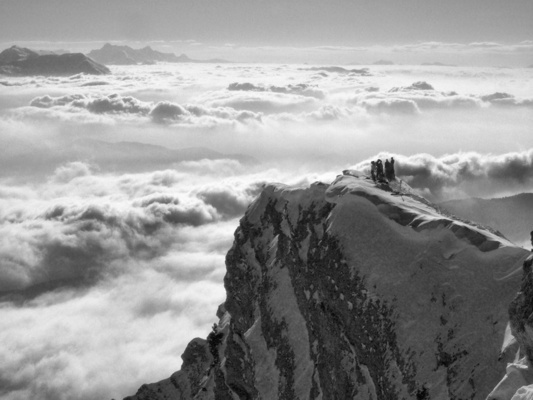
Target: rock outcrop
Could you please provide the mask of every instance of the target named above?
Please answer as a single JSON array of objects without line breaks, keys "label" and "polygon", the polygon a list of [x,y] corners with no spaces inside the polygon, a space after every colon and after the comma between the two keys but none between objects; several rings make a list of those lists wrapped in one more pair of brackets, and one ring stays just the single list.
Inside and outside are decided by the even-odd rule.
[{"label": "rock outcrop", "polygon": [[141,387],[129,400],[168,399],[372,399],[377,400],[484,399],[501,378],[516,349],[511,339],[501,348],[508,321],[507,308],[519,284],[521,264],[528,254],[496,233],[452,218],[423,199],[409,193],[406,186],[376,184],[358,173],[347,171],[331,184],[316,183],[308,187],[289,187],[279,184],[268,185],[248,209],[235,233],[235,241],[226,258],[227,272],[224,282],[228,297],[217,313],[219,320],[206,340],[194,339],[183,354],[183,367],[168,379]]},{"label": "rock outcrop", "polygon": [[0,74],[17,76],[36,75],[54,76],[59,75],[73,75],[81,73],[95,75],[109,74],[110,70],[106,67],[98,63],[86,56],[80,53],[52,54],[42,54],[23,47],[13,46],[0,53]]}]

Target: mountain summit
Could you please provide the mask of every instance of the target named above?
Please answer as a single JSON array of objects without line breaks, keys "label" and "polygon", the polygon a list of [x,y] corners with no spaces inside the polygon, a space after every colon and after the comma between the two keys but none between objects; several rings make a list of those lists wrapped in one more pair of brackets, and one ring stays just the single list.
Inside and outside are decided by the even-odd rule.
[{"label": "mountain summit", "polygon": [[39,55],[39,53],[29,49],[13,45],[13,46],[5,50],[0,53],[0,65],[5,65],[24,61],[30,59],[37,58]]},{"label": "mountain summit", "polygon": [[248,209],[235,233],[235,241],[226,258],[227,271],[224,282],[228,297],[217,313],[219,320],[206,340],[195,338],[184,351],[182,369],[161,382],[142,386],[130,400],[165,399],[371,399],[484,399],[504,374],[506,362],[514,356],[516,341],[509,340],[502,346],[508,324],[507,307],[520,284],[521,264],[529,254],[489,229],[455,218],[412,193],[406,183],[376,184],[357,171],[346,171],[331,184],[317,183],[303,187],[290,187],[279,184],[267,185]]}]

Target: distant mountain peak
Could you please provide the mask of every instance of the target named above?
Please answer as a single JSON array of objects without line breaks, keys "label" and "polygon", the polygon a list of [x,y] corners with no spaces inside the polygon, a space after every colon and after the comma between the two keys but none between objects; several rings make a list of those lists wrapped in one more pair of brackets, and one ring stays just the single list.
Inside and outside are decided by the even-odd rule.
[{"label": "distant mountain peak", "polygon": [[99,64],[81,53],[75,53],[55,54],[52,52],[44,52],[40,53],[32,50],[14,45],[0,53],[0,74],[13,75],[73,75],[82,73],[98,75],[111,73],[109,69],[103,65]]},{"label": "distant mountain peak", "polygon": [[26,60],[30,58],[34,58],[40,55],[35,51],[31,50],[27,48],[16,46],[18,45],[14,45],[7,49],[6,49],[0,53],[0,65],[11,64],[11,63]]}]

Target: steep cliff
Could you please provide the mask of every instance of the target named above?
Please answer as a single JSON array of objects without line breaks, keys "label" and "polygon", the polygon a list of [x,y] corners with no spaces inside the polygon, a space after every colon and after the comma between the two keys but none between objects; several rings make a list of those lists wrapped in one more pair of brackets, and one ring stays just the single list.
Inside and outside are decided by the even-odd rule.
[{"label": "steep cliff", "polygon": [[267,186],[247,211],[235,233],[235,241],[226,258],[227,272],[224,282],[228,297],[217,313],[220,320],[206,340],[194,339],[184,353],[182,369],[161,382],[142,386],[132,399],[392,399],[484,399],[504,374],[506,363],[515,353],[510,339],[502,349],[508,319],[507,307],[519,285],[521,264],[528,254],[496,233],[446,215],[423,199],[408,193],[404,184],[401,196],[387,185],[377,185],[358,173],[347,171],[331,184],[316,183],[308,187],[288,187],[280,184]]},{"label": "steep cliff", "polygon": [[523,273],[521,286],[519,291],[509,306],[509,313],[511,333],[516,339],[519,345],[519,352],[517,352],[514,362],[507,365],[506,374],[490,394],[488,400],[533,400],[533,255],[531,255],[523,262]]},{"label": "steep cliff", "polygon": [[100,49],[96,49],[89,52],[87,56],[99,63],[107,65],[123,65],[152,64],[158,62],[187,63],[227,63],[228,61],[220,59],[194,60],[183,54],[179,56],[173,53],[160,52],[153,49],[149,46],[139,49],[134,49],[128,46],[122,45],[114,45],[107,43]]}]

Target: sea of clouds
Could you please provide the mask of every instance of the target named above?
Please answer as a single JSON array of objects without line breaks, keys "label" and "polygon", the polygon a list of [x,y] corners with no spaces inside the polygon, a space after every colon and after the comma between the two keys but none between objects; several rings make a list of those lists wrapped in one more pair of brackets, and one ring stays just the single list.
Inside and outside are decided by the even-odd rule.
[{"label": "sea of clouds", "polygon": [[425,196],[434,201],[470,196],[494,197],[533,190],[533,69],[420,66],[378,66],[362,67],[261,64],[172,64],[112,68],[112,76],[0,78],[0,319],[0,397],[7,399],[72,399],[119,398],[134,393],[141,384],[163,379],[179,368],[184,347],[195,336],[205,337],[214,321],[217,307],[224,299],[224,260],[239,220],[264,183],[308,184],[316,180],[328,182],[348,167],[367,171],[370,160],[395,156],[398,175]]}]

